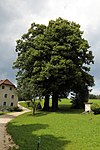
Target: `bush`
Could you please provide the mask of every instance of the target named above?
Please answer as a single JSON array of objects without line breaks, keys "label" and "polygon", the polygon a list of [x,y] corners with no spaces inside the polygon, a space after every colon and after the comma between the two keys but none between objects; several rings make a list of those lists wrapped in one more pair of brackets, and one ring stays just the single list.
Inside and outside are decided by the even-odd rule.
[{"label": "bush", "polygon": [[91,107],[91,109],[94,113],[95,114],[100,114],[100,105],[96,103],[93,103]]},{"label": "bush", "polygon": [[18,107],[12,107],[14,108],[9,107],[7,110],[11,112],[18,112],[22,111],[22,109]]},{"label": "bush", "polygon": [[5,112],[0,112],[0,115],[3,115],[4,113]]},{"label": "bush", "polygon": [[13,111],[20,112],[23,110],[19,107],[15,107],[14,106]]}]

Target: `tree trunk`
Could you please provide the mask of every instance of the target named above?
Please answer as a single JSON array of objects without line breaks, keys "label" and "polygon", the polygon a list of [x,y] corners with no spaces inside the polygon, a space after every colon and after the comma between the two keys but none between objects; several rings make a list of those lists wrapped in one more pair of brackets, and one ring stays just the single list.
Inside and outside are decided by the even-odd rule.
[{"label": "tree trunk", "polygon": [[49,109],[49,95],[46,95],[45,97],[43,110],[48,111]]},{"label": "tree trunk", "polygon": [[52,107],[53,111],[59,110],[58,109],[58,93],[54,92],[52,96]]}]

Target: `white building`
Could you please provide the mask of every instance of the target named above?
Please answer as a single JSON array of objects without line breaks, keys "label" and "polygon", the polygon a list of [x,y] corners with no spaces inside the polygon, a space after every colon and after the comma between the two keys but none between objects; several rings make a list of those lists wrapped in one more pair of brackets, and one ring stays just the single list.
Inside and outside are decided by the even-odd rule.
[{"label": "white building", "polygon": [[18,105],[18,101],[17,90],[14,84],[12,83],[7,79],[5,80],[0,80],[0,108],[6,108],[11,107],[11,108],[19,106]]}]

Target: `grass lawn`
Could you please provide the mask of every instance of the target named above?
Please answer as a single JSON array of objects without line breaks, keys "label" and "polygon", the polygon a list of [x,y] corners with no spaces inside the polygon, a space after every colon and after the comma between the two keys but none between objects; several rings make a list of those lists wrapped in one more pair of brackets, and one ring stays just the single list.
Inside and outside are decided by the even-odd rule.
[{"label": "grass lawn", "polygon": [[100,100],[95,99],[91,99],[90,101],[89,99],[89,102],[96,103],[100,105]]},{"label": "grass lawn", "polygon": [[[59,102],[60,104],[61,111],[57,112],[43,112],[41,111],[36,113],[35,117],[31,115],[32,113],[30,112],[22,115],[14,119],[8,124],[7,129],[8,131],[12,136],[14,140],[19,146],[19,150],[37,150],[37,146],[38,138],[41,137],[40,148],[40,150],[99,150],[100,148],[100,115],[87,114],[83,114],[82,112],[83,110],[69,110],[70,104],[69,100],[63,101]],[[95,102],[100,104],[100,100],[95,101]],[[64,110],[62,109],[63,107],[64,105]],[[94,102],[94,100],[91,101]]]}]

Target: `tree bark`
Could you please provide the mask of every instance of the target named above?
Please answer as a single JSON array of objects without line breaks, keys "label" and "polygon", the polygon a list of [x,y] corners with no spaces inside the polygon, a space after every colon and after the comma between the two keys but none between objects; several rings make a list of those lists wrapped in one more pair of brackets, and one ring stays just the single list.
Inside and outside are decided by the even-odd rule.
[{"label": "tree bark", "polygon": [[54,92],[52,96],[52,107],[53,111],[59,110],[58,109],[58,93]]},{"label": "tree bark", "polygon": [[48,111],[49,109],[49,95],[45,95],[44,105],[43,110]]}]

